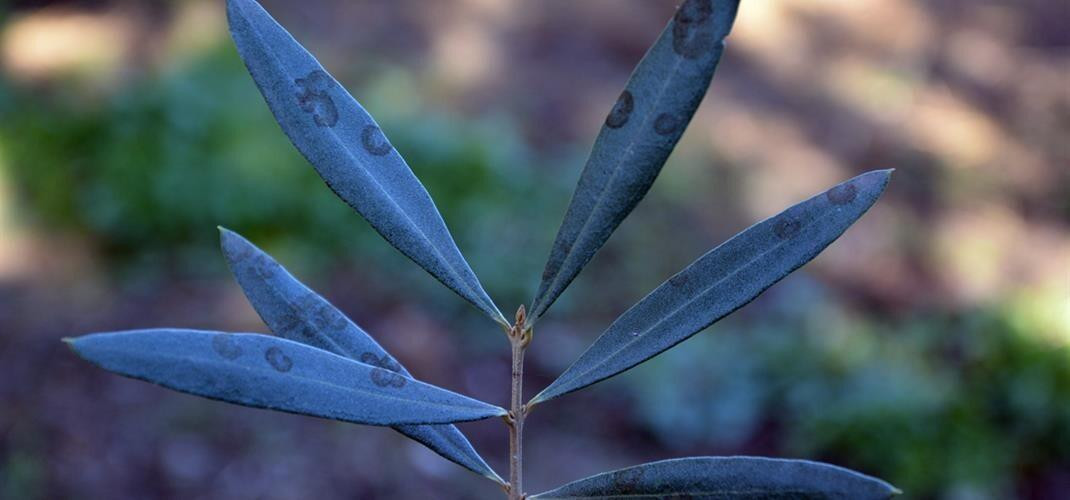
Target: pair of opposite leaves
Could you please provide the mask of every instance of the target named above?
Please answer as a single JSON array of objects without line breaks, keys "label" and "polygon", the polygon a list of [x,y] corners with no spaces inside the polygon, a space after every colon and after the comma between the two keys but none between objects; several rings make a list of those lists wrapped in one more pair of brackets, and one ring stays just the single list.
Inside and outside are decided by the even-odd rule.
[{"label": "pair of opposite leaves", "polygon": [[[109,370],[191,393],[241,404],[373,425],[389,425],[462,466],[498,482],[503,482],[451,423],[504,415],[506,410],[417,381],[361,329],[242,237],[223,229],[223,252],[251,302],[277,337],[182,330],[157,330],[90,335],[71,341],[77,353]],[[336,194],[361,213],[386,240],[498,323],[509,325],[461,255],[428,193],[365,110],[255,0],[229,0],[228,19],[238,50],[284,132]],[[687,0],[636,69],[604,123],[556,238],[528,319],[530,327],[550,306],[647,192],[704,96],[721,55],[739,2]],[[533,404],[574,391],[624,371],[668,349],[740,307],[816,255],[838,237],[874,203],[886,185],[891,171],[875,171],[856,177],[752,227],[714,249],[671,278],[618,318],[570,368],[529,403]],[[763,467],[766,459],[701,459],[687,467],[705,467],[709,479],[717,469],[732,477],[734,468]],[[801,461],[785,461],[784,467],[833,467]],[[574,484],[605,485],[596,481],[603,474]]]}]

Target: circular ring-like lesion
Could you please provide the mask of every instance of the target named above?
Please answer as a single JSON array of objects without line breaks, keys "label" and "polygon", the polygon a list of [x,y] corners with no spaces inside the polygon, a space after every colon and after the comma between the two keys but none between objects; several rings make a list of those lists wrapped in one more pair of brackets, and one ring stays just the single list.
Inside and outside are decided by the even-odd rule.
[{"label": "circular ring-like lesion", "polygon": [[674,52],[687,59],[696,59],[711,51],[716,41],[709,25],[713,12],[712,0],[687,0],[678,10],[674,18],[672,32],[672,42]]},{"label": "circular ring-like lesion", "polygon": [[382,156],[388,154],[393,148],[379,127],[375,125],[368,125],[361,131],[361,139],[362,145],[367,152],[376,156]]},{"label": "circular ring-like lesion", "polygon": [[407,382],[406,378],[400,374],[401,366],[386,353],[381,357],[371,352],[365,352],[360,356],[360,361],[366,364],[374,367],[371,374],[371,379],[374,384],[380,387],[388,388],[389,387],[400,388],[405,386]]},{"label": "circular ring-like lesion", "polygon": [[828,191],[827,190],[826,196],[830,203],[834,205],[843,205],[851,202],[857,197],[857,187],[852,183],[846,183],[834,187]]},{"label": "circular ring-like lesion", "polygon": [[801,222],[790,217],[785,216],[775,222],[773,227],[773,231],[776,236],[782,240],[791,238],[797,234],[801,228]]},{"label": "circular ring-like lesion", "polygon": [[265,351],[265,359],[275,370],[281,373],[289,372],[293,367],[293,360],[283,352],[282,349],[276,346],[272,346]]},{"label": "circular ring-like lesion", "polygon": [[605,125],[610,128],[616,129],[625,125],[629,120],[634,108],[634,96],[630,91],[624,90],[619,97],[605,121]]},{"label": "circular ring-like lesion", "polygon": [[334,127],[339,119],[339,114],[336,106],[328,91],[333,87],[333,80],[327,73],[321,70],[311,71],[305,78],[294,79],[299,90],[296,96],[297,102],[301,110],[312,115],[314,123],[320,127]]},{"label": "circular ring-like lesion", "polygon": [[654,124],[654,130],[658,135],[667,136],[671,135],[677,132],[681,124],[682,120],[677,116],[671,113],[661,113],[656,118]]},{"label": "circular ring-like lesion", "polygon": [[243,350],[236,340],[230,334],[224,333],[219,333],[214,335],[211,342],[213,350],[221,357],[228,360],[234,360],[241,356]]}]

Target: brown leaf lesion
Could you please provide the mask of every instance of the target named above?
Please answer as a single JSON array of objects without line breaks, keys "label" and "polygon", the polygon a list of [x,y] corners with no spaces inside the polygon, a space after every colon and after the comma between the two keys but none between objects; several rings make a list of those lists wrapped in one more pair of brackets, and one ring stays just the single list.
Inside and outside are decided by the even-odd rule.
[{"label": "brown leaf lesion", "polygon": [[372,352],[364,352],[360,358],[361,362],[374,367],[370,376],[373,383],[379,387],[388,388],[388,387],[401,388],[405,386],[407,382],[407,378],[400,374],[401,366],[386,353],[381,357]]},{"label": "brown leaf lesion", "polygon": [[339,114],[336,106],[328,91],[333,85],[332,78],[325,72],[321,70],[314,70],[304,78],[295,79],[295,83],[300,89],[296,96],[298,104],[303,111],[312,115],[316,125],[320,127],[334,127],[339,119]]}]

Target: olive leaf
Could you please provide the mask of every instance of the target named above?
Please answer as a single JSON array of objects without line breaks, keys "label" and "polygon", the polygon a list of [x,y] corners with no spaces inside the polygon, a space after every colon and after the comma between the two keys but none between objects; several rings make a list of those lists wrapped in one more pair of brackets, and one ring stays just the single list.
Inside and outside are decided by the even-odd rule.
[{"label": "olive leaf", "polygon": [[536,499],[650,499],[673,498],[706,499],[755,499],[874,500],[888,499],[902,492],[886,482],[840,467],[811,461],[746,457],[691,457],[649,463],[591,476],[529,498]]},{"label": "olive leaf", "polygon": [[664,283],[624,313],[556,380],[532,400],[531,404],[548,400],[590,385],[625,371],[670,348],[751,301],[763,291],[810,260],[837,238],[872,206],[883,191],[891,175],[891,170],[880,170],[857,176],[747,229],[704,255]]},{"label": "olive leaf", "polygon": [[529,317],[529,325],[541,317],[645,195],[688,125],[705,94],[724,50],[724,39],[731,29],[739,4],[738,0],[687,0],[640,62],[607,118],[597,138],[552,247]]},{"label": "olive leaf", "polygon": [[148,381],[179,391],[242,405],[371,425],[434,424],[479,420],[507,414],[504,409],[418,381],[381,367],[358,362],[315,348],[273,336],[174,329],[154,329],[93,334],[65,340],[79,356],[104,369],[132,378]]},{"label": "olive leaf", "polygon": [[429,194],[365,109],[283,28],[254,0],[227,0],[227,10],[230,30],[240,55],[283,131],[335,193],[364,217],[386,240],[444,284],[501,324],[508,324],[460,252]]},{"label": "olive leaf", "polygon": [[[276,335],[358,361],[383,368],[410,378],[414,378],[398,361],[384,350],[373,338],[325,299],[301,283],[274,259],[241,236],[224,228],[220,228],[222,249],[231,270],[253,307]],[[465,436],[454,425],[403,425],[394,427],[397,431],[423,444],[442,456],[476,473],[499,483],[504,483],[475,450]]]}]

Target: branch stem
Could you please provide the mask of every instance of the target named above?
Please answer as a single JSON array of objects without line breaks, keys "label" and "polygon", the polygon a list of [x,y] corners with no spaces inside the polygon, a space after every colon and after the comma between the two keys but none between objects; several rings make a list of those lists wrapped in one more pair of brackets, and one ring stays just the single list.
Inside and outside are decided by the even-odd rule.
[{"label": "branch stem", "polygon": [[508,331],[511,348],[512,360],[510,409],[509,416],[506,420],[510,430],[510,469],[508,489],[508,500],[523,500],[525,496],[522,484],[523,452],[523,428],[527,410],[523,400],[523,371],[525,351],[532,337],[532,331],[530,327],[525,326],[525,313],[523,305],[517,313],[516,322]]}]

